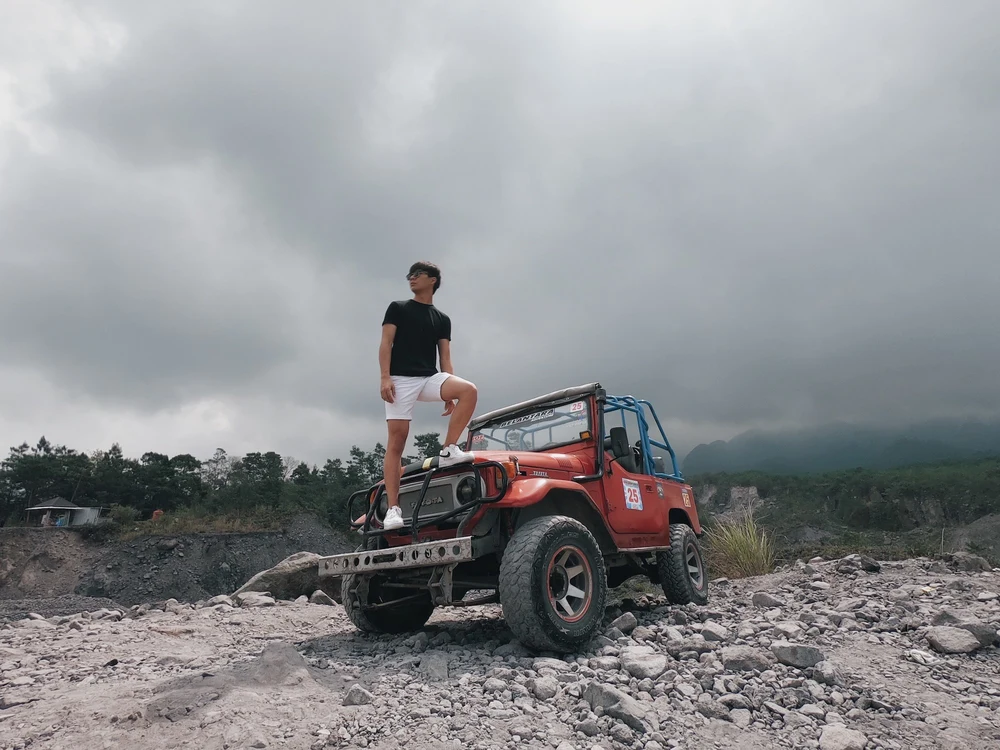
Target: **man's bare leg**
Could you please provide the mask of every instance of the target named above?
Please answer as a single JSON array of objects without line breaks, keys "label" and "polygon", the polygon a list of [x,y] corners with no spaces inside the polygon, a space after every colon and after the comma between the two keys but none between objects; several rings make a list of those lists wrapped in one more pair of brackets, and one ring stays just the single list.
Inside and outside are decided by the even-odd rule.
[{"label": "man's bare leg", "polygon": [[390,507],[399,505],[398,497],[401,478],[402,465],[401,460],[408,434],[409,420],[387,420],[388,432],[387,445],[384,458],[384,477],[386,493],[388,498],[388,504]]},{"label": "man's bare leg", "polygon": [[457,446],[459,438],[470,422],[477,404],[478,396],[478,390],[474,384],[457,376],[451,375],[441,386],[441,398],[445,402],[446,407],[443,415],[451,414],[445,441],[443,454],[449,457],[448,463],[472,460],[471,455],[459,450]]},{"label": "man's bare leg", "polygon": [[399,504],[398,499],[402,467],[401,459],[408,435],[409,421],[394,419],[387,420],[388,436],[383,469],[385,489],[388,505],[385,528],[399,528],[402,524],[402,517],[398,508]]}]

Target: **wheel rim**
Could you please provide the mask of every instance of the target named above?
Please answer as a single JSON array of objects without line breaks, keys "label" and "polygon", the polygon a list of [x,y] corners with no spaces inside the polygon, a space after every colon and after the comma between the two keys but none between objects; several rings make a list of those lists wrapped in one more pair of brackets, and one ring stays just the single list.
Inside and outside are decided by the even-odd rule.
[{"label": "wheel rim", "polygon": [[593,591],[593,577],[588,558],[581,549],[573,545],[562,546],[552,555],[548,568],[546,585],[550,605],[557,616],[565,622],[570,623],[578,621],[586,615],[591,603]]},{"label": "wheel rim", "polygon": [[685,546],[684,555],[684,560],[687,573],[692,583],[696,589],[701,589],[704,581],[704,573],[700,554],[696,544],[690,540]]}]

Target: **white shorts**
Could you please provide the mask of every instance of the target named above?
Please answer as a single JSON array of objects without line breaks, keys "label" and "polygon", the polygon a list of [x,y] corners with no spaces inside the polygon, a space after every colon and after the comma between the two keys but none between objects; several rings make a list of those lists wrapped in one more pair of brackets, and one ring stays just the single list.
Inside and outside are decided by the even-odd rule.
[{"label": "white shorts", "polygon": [[441,395],[441,388],[444,382],[450,377],[449,373],[440,372],[428,377],[391,376],[395,391],[393,403],[385,402],[386,420],[411,420],[414,407],[417,401],[431,402],[443,402]]}]

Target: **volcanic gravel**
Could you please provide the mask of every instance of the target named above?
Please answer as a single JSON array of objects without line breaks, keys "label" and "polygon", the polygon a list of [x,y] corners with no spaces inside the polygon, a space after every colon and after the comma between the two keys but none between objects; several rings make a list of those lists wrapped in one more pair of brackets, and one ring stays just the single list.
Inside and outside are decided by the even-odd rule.
[{"label": "volcanic gravel", "polygon": [[266,594],[224,595],[190,605],[172,600],[117,609],[114,605],[67,614],[32,613],[0,628],[0,748],[338,748],[495,750],[519,747],[561,750],[697,748],[817,748],[827,750],[1000,747],[1000,656],[996,648],[1000,618],[1000,575],[993,571],[961,571],[927,559],[882,563],[856,556],[832,561],[811,561],[764,577],[713,582],[709,606],[667,606],[661,597],[640,597],[609,609],[602,634],[578,654],[533,654],[513,639],[498,606],[437,611],[423,631],[401,637],[358,634],[338,606],[276,600]]}]

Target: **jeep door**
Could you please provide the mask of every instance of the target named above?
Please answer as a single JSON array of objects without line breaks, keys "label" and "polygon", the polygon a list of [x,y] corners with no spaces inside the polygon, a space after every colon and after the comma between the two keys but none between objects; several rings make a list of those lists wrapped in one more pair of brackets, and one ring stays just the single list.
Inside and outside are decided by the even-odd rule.
[{"label": "jeep door", "polygon": [[[667,527],[669,514],[663,484],[645,472],[639,461],[635,461],[636,472],[622,465],[621,461],[615,460],[611,451],[605,451],[605,475],[602,479],[607,508],[608,522],[615,533],[627,534],[660,535]],[[639,439],[639,425],[633,414],[627,414],[625,426],[631,446]],[[608,419],[606,428],[621,425],[620,412]]]}]

